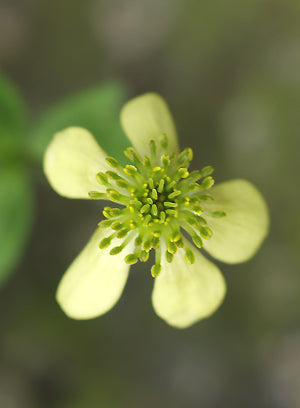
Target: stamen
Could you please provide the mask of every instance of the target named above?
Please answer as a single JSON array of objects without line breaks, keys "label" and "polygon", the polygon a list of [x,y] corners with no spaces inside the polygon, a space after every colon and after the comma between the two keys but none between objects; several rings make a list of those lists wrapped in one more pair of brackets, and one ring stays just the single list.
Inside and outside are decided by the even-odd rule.
[{"label": "stamen", "polygon": [[[206,221],[206,215],[210,217],[219,218],[226,216],[224,211],[209,211],[209,202],[214,200],[213,195],[202,193],[214,185],[214,179],[210,176],[214,169],[210,166],[203,167],[201,171],[188,172],[188,168],[193,156],[192,149],[187,148],[177,155],[167,153],[168,143],[168,138],[166,134],[161,134],[158,145],[155,140],[150,140],[150,151],[149,156],[140,157],[134,148],[127,148],[123,153],[132,162],[124,167],[115,159],[111,157],[106,157],[106,162],[113,170],[98,173],[96,177],[98,183],[106,187],[106,193],[91,190],[88,194],[91,199],[103,199],[107,198],[124,206],[122,209],[118,208],[104,207],[103,214],[107,219],[97,224],[102,228],[111,228],[111,235],[102,239],[99,245],[101,249],[107,248],[115,237],[122,240],[122,244],[111,249],[110,255],[118,255],[133,238],[135,247],[134,252],[126,256],[125,262],[132,265],[138,261],[145,262],[149,259],[149,251],[153,248],[155,252],[155,263],[151,269],[152,276],[157,277],[161,270],[161,254],[163,249],[167,262],[171,262],[179,247],[184,249],[186,262],[190,264],[195,263],[195,256],[192,250],[185,245],[181,233],[181,228],[185,230],[191,237],[195,246],[201,248],[206,245],[202,241],[211,238],[213,233]],[[202,182],[197,183],[201,178]]]},{"label": "stamen", "polygon": [[211,188],[214,184],[214,180],[213,178],[209,176],[210,177],[206,177],[203,181],[201,185],[202,189],[206,189],[204,190]]},{"label": "stamen", "polygon": [[166,259],[168,263],[171,263],[173,259],[173,254],[168,251],[166,251]]},{"label": "stamen", "polygon": [[107,197],[105,193],[101,193],[96,191],[92,191],[88,192],[88,194],[91,199],[105,199]]},{"label": "stamen", "polygon": [[135,254],[130,254],[125,257],[125,261],[126,263],[131,265],[136,263],[138,260],[138,256]]},{"label": "stamen", "polygon": [[162,193],[163,191],[164,186],[165,182],[164,178],[163,180],[162,178],[159,183],[159,185],[157,189],[158,193]]},{"label": "stamen", "polygon": [[193,264],[195,261],[195,256],[193,252],[188,248],[186,248],[185,251],[185,258],[187,263],[189,264]]},{"label": "stamen", "polygon": [[201,173],[201,177],[203,178],[208,176],[214,172],[214,168],[211,166],[207,166],[203,168],[202,167]]},{"label": "stamen", "polygon": [[222,218],[226,216],[226,213],[223,211],[215,211],[213,212],[209,212],[209,216],[210,215],[215,218]]},{"label": "stamen", "polygon": [[161,146],[163,150],[166,150],[168,146],[168,137],[164,132],[161,136],[161,141],[160,139]]},{"label": "stamen", "polygon": [[96,179],[100,185],[105,185],[105,186],[109,185],[108,179],[106,175],[102,172],[100,172],[96,175]]}]

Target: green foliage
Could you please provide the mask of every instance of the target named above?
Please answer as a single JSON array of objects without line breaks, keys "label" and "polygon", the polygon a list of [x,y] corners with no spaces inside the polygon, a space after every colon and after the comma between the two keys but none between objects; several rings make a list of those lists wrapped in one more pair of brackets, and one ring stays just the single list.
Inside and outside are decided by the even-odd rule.
[{"label": "green foliage", "polygon": [[0,249],[0,286],[13,269],[22,254],[31,224],[33,201],[29,182],[26,175],[26,170],[21,159],[23,138],[25,132],[26,118],[26,105],[18,91],[4,75],[0,74],[0,240],[1,244]]},{"label": "green foliage", "polygon": [[22,141],[22,133],[25,127],[27,113],[25,104],[21,96],[18,91],[10,81],[0,72],[0,162],[2,163],[12,159],[16,153],[20,148],[20,144]]},{"label": "green foliage", "polygon": [[121,128],[119,117],[120,110],[125,98],[125,89],[118,83],[114,82],[96,87],[88,91],[73,96],[49,109],[40,119],[34,131],[32,148],[36,157],[41,160],[48,144],[55,133],[69,126],[79,126],[88,129],[95,137],[103,149],[109,154],[123,161],[122,152],[129,144]]},{"label": "green foliage", "polygon": [[0,174],[0,240],[1,244],[0,249],[0,285],[14,268],[21,256],[29,233],[32,219],[33,207],[33,199],[29,181],[24,173],[23,169],[15,166],[2,168]]}]

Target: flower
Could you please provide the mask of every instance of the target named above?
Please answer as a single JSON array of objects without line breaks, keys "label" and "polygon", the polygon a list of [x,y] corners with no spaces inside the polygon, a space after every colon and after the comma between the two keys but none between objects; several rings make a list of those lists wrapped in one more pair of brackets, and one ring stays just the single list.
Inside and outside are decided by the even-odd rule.
[{"label": "flower", "polygon": [[[88,319],[96,317],[110,310],[120,298],[128,276],[130,265],[138,261],[147,262],[151,248],[155,250],[155,262],[150,271],[155,279],[152,300],[155,312],[170,325],[179,328],[185,328],[212,314],[222,302],[226,291],[225,281],[218,267],[204,257],[195,247],[202,248],[218,260],[230,263],[244,262],[253,256],[266,236],[268,228],[268,212],[264,199],[252,184],[244,180],[233,180],[214,186],[213,167],[207,166],[200,171],[187,171],[194,154],[189,147],[179,153],[176,131],[170,112],[164,100],[157,94],[146,94],[129,101],[123,108],[121,114],[122,126],[133,147],[125,149],[125,156],[131,163],[124,167],[115,159],[106,155],[89,132],[82,128],[68,128],[56,134],[45,153],[44,170],[51,185],[57,193],[69,198],[104,199],[117,203],[117,207],[105,207],[103,213],[106,219],[101,221],[87,245],[70,266],[60,282],[57,292],[57,301],[67,315],[76,319]],[[183,235],[183,231],[190,235],[194,245]]]}]

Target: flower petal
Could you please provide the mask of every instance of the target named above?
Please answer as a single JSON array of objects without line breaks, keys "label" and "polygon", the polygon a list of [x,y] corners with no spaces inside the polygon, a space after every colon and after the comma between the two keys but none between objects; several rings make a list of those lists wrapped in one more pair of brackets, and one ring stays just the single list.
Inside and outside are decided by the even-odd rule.
[{"label": "flower petal", "polygon": [[269,221],[268,210],[265,202],[261,194],[252,184],[245,180],[238,179],[222,183],[214,187],[210,191],[215,199],[213,203],[207,204],[206,209],[214,211],[225,211],[227,215],[223,218],[215,218],[208,216],[205,217],[209,226],[213,230],[213,235],[211,239],[204,242],[204,247],[207,252],[217,259],[229,263],[236,263],[243,262],[251,258],[258,249],[266,235],[268,231]]},{"label": "flower petal", "polygon": [[105,192],[105,188],[97,183],[96,178],[96,174],[100,171],[105,171],[107,167],[105,163],[106,154],[100,147],[90,132],[82,128],[76,127],[72,127],[56,133],[45,154],[44,161],[44,171],[51,185],[56,192],[63,196],[70,198],[89,198],[88,191],[94,191]]},{"label": "flower petal", "polygon": [[191,248],[195,255],[195,263],[190,265],[185,261],[183,249],[179,249],[174,257],[173,261],[169,264],[164,258],[162,261],[162,268],[158,277],[156,278],[152,295],[152,301],[155,312],[170,325],[179,328],[186,328],[201,319],[209,316],[219,307],[224,297],[226,290],[226,285],[223,276],[217,267],[203,256],[193,247],[186,240],[185,244]]},{"label": "flower petal", "polygon": [[160,145],[160,138],[163,133],[167,134],[169,140],[168,153],[178,152],[178,144],[176,131],[170,111],[166,103],[159,95],[153,93],[150,93],[137,97],[125,104],[121,112],[121,121],[123,129],[131,142],[141,156],[149,155],[149,142],[151,139],[156,141],[158,150]]},{"label": "flower petal", "polygon": [[[111,247],[104,249],[99,249],[99,242],[107,235],[107,230],[103,230],[98,228],[84,249],[74,261],[64,275],[59,285],[57,292],[57,300],[61,307],[68,316],[75,319],[88,319],[96,317],[105,313],[111,309],[116,303],[122,294],[128,275],[129,267],[124,260],[125,256],[132,251],[134,244],[128,244],[120,254],[114,255],[109,254]],[[115,239],[116,245],[121,244],[119,240]]]}]

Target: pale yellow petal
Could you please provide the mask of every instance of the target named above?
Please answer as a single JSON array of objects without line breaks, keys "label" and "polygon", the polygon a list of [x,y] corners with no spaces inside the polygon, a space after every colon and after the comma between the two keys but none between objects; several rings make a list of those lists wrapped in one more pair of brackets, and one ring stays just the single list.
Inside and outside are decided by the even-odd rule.
[{"label": "pale yellow petal", "polygon": [[56,134],[46,150],[44,161],[44,171],[50,184],[57,193],[68,198],[89,198],[88,191],[94,191],[105,192],[105,188],[96,182],[96,174],[101,171],[105,171],[107,167],[105,160],[107,156],[98,144],[90,132],[82,128],[76,127],[70,127]]},{"label": "pale yellow petal", "polygon": [[211,315],[220,306],[226,292],[226,285],[223,277],[218,267],[209,261],[196,249],[186,242],[185,242],[193,251],[195,255],[195,263],[191,265],[186,263],[183,249],[179,249],[175,255],[173,261],[169,264],[164,258],[162,261],[162,269],[155,281],[152,297],[153,306],[156,313],[170,325],[179,328],[185,328],[190,326],[198,321]]},{"label": "pale yellow petal", "polygon": [[159,153],[160,150],[160,138],[163,133],[167,134],[169,140],[168,153],[178,153],[178,144],[176,131],[170,111],[165,101],[158,94],[150,93],[135,98],[127,103],[126,103],[121,112],[121,120],[122,126],[125,132],[132,144],[141,156],[149,155],[149,141],[155,139]]},{"label": "pale yellow petal", "polygon": [[209,210],[226,212],[226,217],[222,218],[214,218],[209,216],[205,216],[209,226],[213,232],[212,239],[204,241],[204,248],[214,257],[222,261],[229,263],[237,263],[246,261],[254,255],[262,243],[268,232],[269,220],[268,210],[264,199],[261,194],[252,184],[245,180],[238,179],[222,183],[212,188],[209,192],[213,195],[215,199],[213,203],[206,204],[205,208]]},{"label": "pale yellow petal", "polygon": [[61,307],[68,316],[75,319],[88,319],[96,317],[105,313],[111,309],[116,303],[122,294],[128,275],[129,267],[124,260],[125,256],[132,251],[134,243],[128,244],[119,255],[110,255],[109,253],[112,247],[120,245],[121,241],[116,238],[112,241],[112,245],[104,249],[99,249],[99,244],[102,239],[109,234],[109,230],[98,228],[86,246],[70,266],[64,275],[59,285],[57,292],[57,300]]}]

